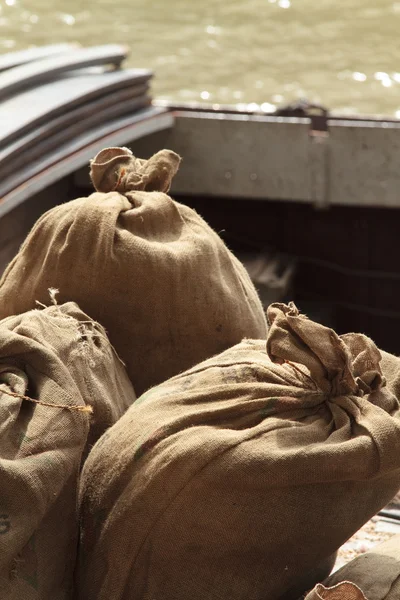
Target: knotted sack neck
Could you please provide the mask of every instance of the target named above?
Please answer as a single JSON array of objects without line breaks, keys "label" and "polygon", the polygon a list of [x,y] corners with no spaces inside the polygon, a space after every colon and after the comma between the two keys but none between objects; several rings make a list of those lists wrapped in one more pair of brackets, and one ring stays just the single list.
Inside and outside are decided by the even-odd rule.
[{"label": "knotted sack neck", "polygon": [[148,160],[136,158],[128,148],[111,147],[100,151],[91,162],[90,176],[96,191],[106,193],[116,191],[124,195],[134,191],[161,192],[167,193],[171,186],[172,179],[178,170],[181,159],[176,153],[170,150],[162,150],[154,155]]},{"label": "knotted sack neck", "polygon": [[362,396],[379,390],[387,384],[380,367],[381,355],[373,341],[361,334],[348,334],[340,337],[331,329],[308,319],[305,315],[301,315],[293,302],[288,305],[276,303],[270,306],[267,312],[267,317],[270,328],[267,340],[267,352],[272,361],[281,364],[287,362],[303,365],[307,368],[311,378],[319,390],[330,397],[335,397],[347,395]]}]

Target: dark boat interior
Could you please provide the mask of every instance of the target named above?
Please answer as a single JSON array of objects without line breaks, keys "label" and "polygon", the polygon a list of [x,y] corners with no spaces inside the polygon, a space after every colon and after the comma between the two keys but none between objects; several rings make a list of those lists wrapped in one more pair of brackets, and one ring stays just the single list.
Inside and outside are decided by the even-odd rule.
[{"label": "dark boat interior", "polygon": [[[195,208],[223,238],[235,253],[268,251],[278,254],[283,261],[294,261],[295,268],[290,287],[280,301],[294,300],[302,312],[342,333],[361,332],[371,337],[379,347],[392,353],[400,353],[398,330],[400,315],[397,299],[400,295],[400,266],[397,260],[398,237],[396,211],[388,208],[336,207],[319,210],[312,206],[295,202],[277,202],[272,199],[260,200],[229,198],[175,196],[175,199]],[[90,193],[90,189],[74,184],[74,177],[70,176],[54,184],[14,209],[0,220],[0,266],[2,270],[15,254],[26,235],[38,217],[52,206]]]}]

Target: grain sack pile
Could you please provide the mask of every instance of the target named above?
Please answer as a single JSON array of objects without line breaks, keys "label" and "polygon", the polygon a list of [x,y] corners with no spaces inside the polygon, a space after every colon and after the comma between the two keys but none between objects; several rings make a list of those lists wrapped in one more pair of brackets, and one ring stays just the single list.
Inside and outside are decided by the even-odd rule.
[{"label": "grain sack pile", "polygon": [[356,334],[341,335],[300,315],[294,305],[273,304],[268,311],[269,330],[267,341],[247,340],[146,392],[93,448],[83,468],[80,488],[81,536],[76,582],[78,600],[216,600],[275,600],[298,584],[319,562],[327,559],[356,531],[394,496],[400,485],[400,415],[398,398],[386,387],[380,366],[381,354],[369,338]]},{"label": "grain sack pile", "polygon": [[54,208],[39,219],[15,258],[7,268],[0,283],[0,318],[33,309],[36,301],[46,302],[48,287],[58,288],[60,302],[73,301],[105,327],[112,343],[127,366],[128,373],[138,394],[241,341],[245,337],[266,338],[266,326],[264,312],[255,289],[245,269],[227,248],[221,239],[194,210],[172,200],[166,193],[181,159],[171,151],[163,150],[147,161],[136,159],[127,148],[109,148],[99,153],[91,163],[91,178],[98,192]]},{"label": "grain sack pile", "polygon": [[93,444],[125,411],[135,399],[134,392],[122,365],[109,343],[103,329],[72,303],[32,311],[20,316],[10,317],[0,322],[0,597],[5,600],[71,600],[78,536],[77,490],[81,464]]}]

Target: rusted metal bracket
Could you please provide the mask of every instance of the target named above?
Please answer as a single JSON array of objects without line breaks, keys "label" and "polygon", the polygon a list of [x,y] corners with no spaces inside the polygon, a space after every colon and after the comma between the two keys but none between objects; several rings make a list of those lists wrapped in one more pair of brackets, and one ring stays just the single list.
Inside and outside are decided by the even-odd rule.
[{"label": "rusted metal bracket", "polygon": [[283,106],[277,109],[273,116],[309,118],[311,121],[311,131],[328,131],[328,126],[329,110],[322,105],[316,103],[312,103],[306,99],[302,99],[300,100]]}]

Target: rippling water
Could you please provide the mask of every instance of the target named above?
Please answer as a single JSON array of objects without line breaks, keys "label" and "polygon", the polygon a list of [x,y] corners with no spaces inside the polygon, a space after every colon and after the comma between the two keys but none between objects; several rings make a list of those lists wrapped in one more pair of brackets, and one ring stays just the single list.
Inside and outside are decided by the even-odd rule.
[{"label": "rippling water", "polygon": [[385,0],[201,0],[52,0],[0,0],[0,52],[36,45],[72,41],[87,45],[115,42],[129,44],[131,51],[128,65],[152,68],[155,72],[154,92],[158,97],[178,101],[200,101],[229,104],[255,103],[267,109],[303,96],[341,112],[377,113],[400,116],[400,46],[399,42],[400,2]]}]

